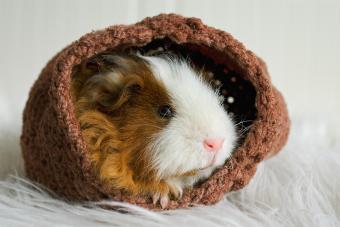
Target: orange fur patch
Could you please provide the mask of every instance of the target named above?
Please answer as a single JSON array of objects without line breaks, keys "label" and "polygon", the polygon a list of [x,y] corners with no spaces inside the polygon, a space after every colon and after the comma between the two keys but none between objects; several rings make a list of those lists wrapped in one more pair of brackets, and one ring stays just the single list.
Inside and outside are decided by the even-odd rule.
[{"label": "orange fur patch", "polygon": [[124,189],[133,194],[141,193],[146,194],[168,194],[170,190],[169,186],[162,180],[156,180],[154,171],[149,160],[151,159],[148,147],[150,140],[166,126],[168,120],[158,116],[157,110],[160,105],[170,104],[170,100],[163,85],[155,79],[145,62],[139,58],[128,56],[119,57],[109,56],[109,60],[113,63],[110,70],[100,75],[92,76],[89,70],[83,66],[75,73],[72,91],[76,109],[83,136],[91,153],[91,157],[97,168],[99,178],[104,181],[109,181],[114,189]]}]

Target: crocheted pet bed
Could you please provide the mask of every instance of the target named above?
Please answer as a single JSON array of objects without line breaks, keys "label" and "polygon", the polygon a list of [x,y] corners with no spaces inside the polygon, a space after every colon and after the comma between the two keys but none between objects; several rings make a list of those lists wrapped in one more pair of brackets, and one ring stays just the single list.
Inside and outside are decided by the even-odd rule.
[{"label": "crocheted pet bed", "polygon": [[181,199],[170,201],[167,209],[172,209],[193,206],[197,204],[212,204],[220,200],[226,192],[240,189],[246,185],[254,174],[258,163],[279,151],[287,140],[290,122],[283,98],[276,88],[272,85],[264,62],[227,33],[205,25],[198,18],[187,18],[172,14],[162,14],[145,20],[133,25],[119,25],[87,34],[58,53],[45,67],[31,90],[24,112],[23,130],[21,139],[21,143],[27,176],[32,180],[46,186],[59,196],[74,201],[95,201],[103,199],[111,199],[117,201],[124,201],[154,210],[162,209],[159,205],[155,204],[148,198],[134,197],[121,190],[114,190],[96,177],[93,164],[90,160],[87,146],[82,138],[79,124],[75,115],[75,110],[70,93],[72,78],[77,67],[85,62],[89,62],[101,54],[116,50],[125,51],[139,51],[150,54],[154,52],[168,51],[175,52],[188,58],[195,64],[205,67],[211,71],[216,83],[222,86],[222,95],[226,96],[226,108],[236,121],[246,120],[238,130],[242,136],[238,147],[224,165],[216,171],[206,180],[185,191]]}]

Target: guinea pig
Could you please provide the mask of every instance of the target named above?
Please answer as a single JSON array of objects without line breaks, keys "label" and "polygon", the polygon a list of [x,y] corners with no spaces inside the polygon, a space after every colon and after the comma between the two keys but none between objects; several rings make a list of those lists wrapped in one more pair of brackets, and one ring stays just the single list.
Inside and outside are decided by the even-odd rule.
[{"label": "guinea pig", "polygon": [[165,55],[155,56],[142,56],[138,54],[117,54],[103,56],[110,64],[109,70],[104,71],[90,77],[78,88],[75,106],[83,138],[87,144],[91,154],[91,158],[95,165],[100,180],[108,182],[112,189],[122,189],[134,195],[148,196],[155,203],[159,202],[162,208],[166,208],[170,199],[177,199],[181,197],[184,189],[192,187],[196,183],[209,177],[215,169],[223,165],[230,156],[235,146],[237,138],[236,129],[231,118],[224,108],[217,89],[213,87],[205,75],[204,70],[198,70],[191,66],[188,61],[174,56]]}]

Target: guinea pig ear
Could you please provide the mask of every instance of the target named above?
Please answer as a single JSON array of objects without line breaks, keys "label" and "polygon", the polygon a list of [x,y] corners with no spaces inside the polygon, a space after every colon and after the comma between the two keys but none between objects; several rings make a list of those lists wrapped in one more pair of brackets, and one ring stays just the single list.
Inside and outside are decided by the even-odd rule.
[{"label": "guinea pig ear", "polygon": [[94,76],[88,80],[82,90],[86,92],[86,96],[89,98],[90,102],[96,106],[103,111],[110,112],[118,109],[131,98],[134,94],[138,93],[142,88],[144,84],[142,78],[139,76],[134,74],[124,75],[118,72],[111,72],[104,75],[98,75]]}]

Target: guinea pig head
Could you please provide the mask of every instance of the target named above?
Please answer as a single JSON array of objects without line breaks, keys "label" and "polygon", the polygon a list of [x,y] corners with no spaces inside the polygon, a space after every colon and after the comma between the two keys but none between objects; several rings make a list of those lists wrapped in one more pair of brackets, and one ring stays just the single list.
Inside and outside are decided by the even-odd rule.
[{"label": "guinea pig head", "polygon": [[189,66],[185,61],[161,57],[125,56],[113,55],[108,57],[113,66],[110,72],[93,76],[86,84],[92,92],[89,97],[101,112],[106,113],[117,129],[120,142],[119,152],[127,153],[127,164],[132,171],[134,180],[164,180],[176,176],[184,175],[190,172],[197,172],[201,175],[208,175],[217,167],[223,164],[232,152],[236,138],[234,126],[232,121],[223,107],[217,92],[204,80],[202,75]]}]

